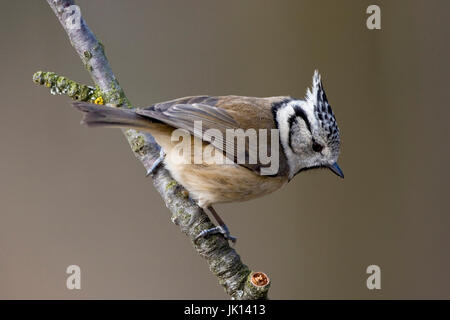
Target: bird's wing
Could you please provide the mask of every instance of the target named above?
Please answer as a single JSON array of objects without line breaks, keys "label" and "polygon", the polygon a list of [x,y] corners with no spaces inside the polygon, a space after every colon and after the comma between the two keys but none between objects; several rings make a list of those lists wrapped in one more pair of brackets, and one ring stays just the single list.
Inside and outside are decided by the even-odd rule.
[{"label": "bird's wing", "polygon": [[[260,136],[259,129],[266,129],[267,145],[266,154],[271,156],[271,129],[277,129],[272,113],[272,105],[288,97],[256,98],[233,96],[214,97],[206,96],[194,96],[156,104],[146,108],[136,110],[137,114],[160,121],[175,128],[185,129],[190,133],[204,141],[208,142],[221,151],[234,162],[254,171],[260,174],[261,168],[271,166],[261,160],[259,154],[259,148],[264,147],[260,142]],[[254,132],[257,140],[256,144],[246,141],[244,150],[239,155],[237,140],[232,141],[226,139],[227,129],[242,129],[245,133],[250,134]],[[280,157],[279,159],[280,167],[276,175],[282,175],[286,174],[284,155],[281,150],[277,150]],[[221,137],[212,131],[209,129],[217,129]],[[197,121],[201,121],[201,127]],[[280,144],[278,140],[276,147]],[[246,160],[243,164],[242,158]]]}]

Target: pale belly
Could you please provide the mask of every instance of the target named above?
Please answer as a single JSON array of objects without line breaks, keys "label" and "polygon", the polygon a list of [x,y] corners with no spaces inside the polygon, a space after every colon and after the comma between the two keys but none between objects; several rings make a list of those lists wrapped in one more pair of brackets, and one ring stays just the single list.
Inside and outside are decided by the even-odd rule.
[{"label": "pale belly", "polygon": [[260,197],[273,192],[277,190],[287,183],[287,178],[283,177],[276,177],[262,176],[258,175],[252,171],[236,164],[228,165],[206,165],[184,164],[176,164],[166,159],[165,165],[175,179],[186,188],[189,193],[191,198],[198,201],[199,206],[204,208],[216,203],[220,203],[244,201]]},{"label": "pale belly", "polygon": [[166,154],[164,164],[175,180],[186,188],[191,198],[197,201],[200,207],[205,208],[212,204],[219,203],[233,202],[250,200],[276,191],[288,182],[287,177],[282,176],[278,177],[262,176],[246,168],[236,164],[222,164],[225,158],[221,152],[215,153],[204,152],[206,147],[213,147],[206,143],[202,143],[199,139],[195,138],[188,141],[194,145],[194,139],[200,144],[203,156],[199,164],[195,164],[193,157],[193,153],[185,153],[181,152],[177,149],[180,145],[176,142],[171,141],[170,136],[173,130],[169,127],[155,124],[152,130],[150,131],[157,141],[163,148]]}]

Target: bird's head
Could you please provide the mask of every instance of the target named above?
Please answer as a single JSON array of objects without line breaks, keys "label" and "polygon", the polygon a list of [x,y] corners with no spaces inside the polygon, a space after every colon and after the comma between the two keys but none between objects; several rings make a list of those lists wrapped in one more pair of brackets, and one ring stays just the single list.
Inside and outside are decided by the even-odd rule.
[{"label": "bird's head", "polygon": [[280,140],[289,165],[289,178],[291,179],[297,174],[302,171],[317,168],[330,168],[334,173],[343,178],[344,176],[342,171],[337,164],[337,160],[340,152],[340,136],[338,126],[336,120],[326,96],[319,73],[315,71],[313,78],[312,88],[307,90],[305,100],[295,99],[288,100],[276,110],[276,118],[280,132]]}]

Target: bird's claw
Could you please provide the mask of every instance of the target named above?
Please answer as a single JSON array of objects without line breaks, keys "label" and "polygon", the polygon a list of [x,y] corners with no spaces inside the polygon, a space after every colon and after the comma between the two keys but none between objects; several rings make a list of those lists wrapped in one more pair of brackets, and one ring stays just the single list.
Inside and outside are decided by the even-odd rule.
[{"label": "bird's claw", "polygon": [[160,166],[163,161],[165,157],[165,154],[162,148],[161,148],[159,157],[154,161],[150,169],[148,170],[146,175],[147,177],[155,172],[156,169]]},{"label": "bird's claw", "polygon": [[219,233],[223,235],[225,239],[230,241],[234,244],[235,242],[236,244],[237,238],[233,236],[232,237],[227,226],[225,225],[220,225],[213,228],[203,230],[195,237],[195,241],[202,237],[205,238],[210,235]]}]

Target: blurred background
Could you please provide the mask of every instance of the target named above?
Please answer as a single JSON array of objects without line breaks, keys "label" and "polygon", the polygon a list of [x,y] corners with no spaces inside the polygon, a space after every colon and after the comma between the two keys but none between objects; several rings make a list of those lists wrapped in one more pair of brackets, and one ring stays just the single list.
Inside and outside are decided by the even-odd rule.
[{"label": "blurred background", "polygon": [[[266,272],[272,278],[271,299],[371,299],[450,298],[450,263],[449,168],[449,100],[448,93],[450,30],[450,1],[280,0],[214,1],[202,0],[78,1],[82,14],[105,48],[113,69],[132,104],[139,106],[195,94],[264,96],[283,95],[303,97],[316,67],[321,71],[326,92],[340,126],[342,143],[340,164],[345,173],[345,181],[324,170],[300,174],[281,191],[254,201],[216,206],[238,241],[236,248],[244,262],[252,269]],[[140,163],[134,157],[120,130],[95,130],[80,126],[80,114],[69,106],[68,96],[51,96],[48,90],[31,82],[36,70],[54,71],[82,83],[93,84],[46,1],[22,1],[2,1],[0,15],[1,52],[0,181],[0,298],[5,299],[199,299],[228,298],[203,259],[197,256],[190,242],[169,219],[170,215]],[[366,29],[366,9],[371,3],[381,6],[381,30]],[[66,267],[73,264],[81,266],[81,290],[66,289]],[[381,267],[381,290],[366,289],[366,267],[373,264]]]}]

